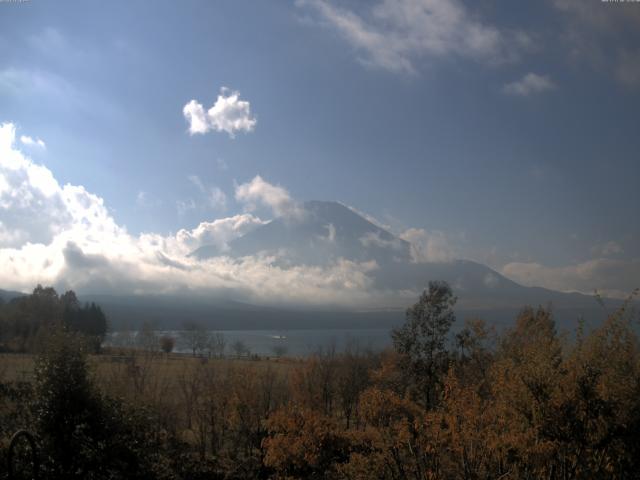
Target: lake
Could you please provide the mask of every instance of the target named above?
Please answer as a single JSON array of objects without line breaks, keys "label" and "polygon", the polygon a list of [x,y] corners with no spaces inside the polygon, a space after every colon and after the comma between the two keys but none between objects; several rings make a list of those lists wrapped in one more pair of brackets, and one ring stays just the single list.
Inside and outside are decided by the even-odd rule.
[{"label": "lake", "polygon": [[[390,330],[385,328],[377,329],[325,329],[265,330],[225,330],[211,333],[223,333],[226,344],[225,354],[229,355],[233,353],[231,346],[234,342],[240,341],[247,347],[251,354],[257,354],[261,356],[273,356],[276,348],[283,347],[287,356],[307,356],[321,349],[325,350],[334,347],[337,352],[342,352],[348,346],[362,350],[367,349],[379,351],[391,345]],[[192,353],[189,347],[185,342],[181,331],[156,331],[157,336],[169,335],[177,341],[173,352],[184,353]],[[116,332],[107,336],[104,346],[115,345],[122,345],[124,341],[120,332]],[[135,341],[136,331],[132,333],[126,341]]]}]

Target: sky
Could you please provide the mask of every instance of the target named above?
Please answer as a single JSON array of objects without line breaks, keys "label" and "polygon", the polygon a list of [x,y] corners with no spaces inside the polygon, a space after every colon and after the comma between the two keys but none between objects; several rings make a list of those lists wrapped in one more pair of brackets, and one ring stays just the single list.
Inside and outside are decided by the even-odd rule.
[{"label": "sky", "polygon": [[640,189],[640,3],[591,0],[552,0],[528,2],[437,0],[374,0],[370,2],[321,0],[257,2],[240,1],[15,1],[0,1],[0,260],[0,288],[30,289],[38,282],[84,290],[119,287],[132,290],[195,288],[252,288],[261,296],[308,295],[311,288],[318,299],[366,296],[367,267],[343,261],[327,273],[305,268],[284,272],[270,285],[266,259],[219,259],[197,266],[185,256],[203,243],[224,244],[306,200],[336,200],[367,214],[396,234],[418,244],[430,262],[463,258],[483,263],[517,282],[565,291],[600,292],[622,297],[640,284]]}]

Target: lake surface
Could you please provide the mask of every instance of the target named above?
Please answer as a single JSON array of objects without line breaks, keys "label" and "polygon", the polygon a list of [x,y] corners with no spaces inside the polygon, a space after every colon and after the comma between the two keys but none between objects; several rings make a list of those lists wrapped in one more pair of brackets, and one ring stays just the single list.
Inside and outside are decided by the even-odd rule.
[{"label": "lake surface", "polygon": [[[281,330],[226,330],[209,333],[221,333],[224,337],[226,344],[225,354],[229,355],[233,354],[232,343],[240,341],[247,347],[251,354],[257,354],[261,356],[273,356],[276,349],[282,346],[286,351],[287,356],[307,356],[321,349],[325,350],[335,347],[336,352],[343,352],[347,347],[379,351],[391,345],[390,329],[341,329]],[[168,335],[176,339],[175,353],[192,353],[189,347],[185,342],[181,331],[157,331],[156,336]],[[104,345],[121,345],[124,340],[121,333],[117,332],[108,335]],[[136,332],[132,332],[126,341],[135,341]]]}]

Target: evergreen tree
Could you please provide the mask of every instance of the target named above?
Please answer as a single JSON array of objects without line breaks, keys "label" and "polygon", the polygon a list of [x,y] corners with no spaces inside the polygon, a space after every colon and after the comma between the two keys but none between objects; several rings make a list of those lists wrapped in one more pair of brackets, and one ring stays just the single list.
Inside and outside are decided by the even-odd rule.
[{"label": "evergreen tree", "polygon": [[429,282],[429,288],[422,293],[418,302],[407,310],[405,323],[402,327],[393,330],[392,335],[395,349],[405,356],[408,367],[413,377],[414,384],[428,409],[436,405],[436,397],[442,375],[446,372],[448,364],[448,352],[446,348],[447,335],[455,318],[453,307],[457,300],[447,282]]}]

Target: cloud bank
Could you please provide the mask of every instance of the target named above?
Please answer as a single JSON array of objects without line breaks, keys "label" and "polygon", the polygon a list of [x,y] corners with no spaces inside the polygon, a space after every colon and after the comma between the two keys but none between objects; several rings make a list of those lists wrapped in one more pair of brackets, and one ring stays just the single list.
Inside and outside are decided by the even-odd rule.
[{"label": "cloud bank", "polygon": [[[206,260],[198,260],[188,255],[202,245],[216,245],[222,252],[230,241],[267,222],[251,213],[246,213],[202,223],[193,229],[182,229],[171,235],[151,233],[132,235],[112,217],[102,198],[77,185],[61,185],[46,166],[37,164],[18,149],[15,125],[6,122],[0,128],[0,278],[0,288],[30,291],[38,283],[52,285],[61,290],[70,288],[82,293],[141,293],[152,294],[179,291],[190,291],[198,293],[233,292],[242,299],[263,303],[332,304],[347,305],[364,304],[374,297],[370,274],[375,265],[339,260],[326,268],[303,266],[280,268],[274,257],[257,256],[234,259],[222,256]],[[236,195],[242,201],[264,203],[280,213],[290,211],[294,203],[284,188],[271,185],[258,177],[237,187]]]},{"label": "cloud bank", "polygon": [[596,290],[608,296],[623,298],[629,294],[631,289],[640,285],[640,259],[623,260],[608,258],[598,258],[566,266],[548,266],[535,262],[514,262],[506,264],[501,271],[504,275],[523,285],[530,286],[543,286],[550,289],[567,292],[574,291],[585,293],[592,293]]},{"label": "cloud bank", "polygon": [[205,111],[203,105],[194,99],[187,103],[183,108],[183,113],[189,124],[189,132],[191,135],[200,134],[204,134],[211,131],[220,132],[225,132],[233,139],[237,132],[250,132],[254,130],[257,120],[251,113],[250,103],[245,100],[240,100],[240,92],[231,90],[226,87],[222,87],[216,101],[212,107]]},{"label": "cloud bank", "polygon": [[[407,299],[406,293],[376,290],[375,274],[379,267],[375,262],[356,262],[339,258],[327,266],[285,266],[278,254],[264,254],[235,258],[223,255],[231,241],[268,222],[252,212],[257,205],[268,207],[276,215],[297,216],[301,208],[284,187],[271,184],[259,176],[235,187],[235,199],[248,207],[245,213],[203,222],[192,229],[182,229],[172,234],[145,233],[133,235],[115,221],[102,198],[88,191],[82,185],[60,184],[46,166],[34,162],[18,148],[22,144],[13,124],[5,123],[0,128],[0,270],[0,288],[29,291],[38,283],[52,285],[61,290],[72,288],[80,293],[151,294],[188,291],[209,294],[221,292],[246,301],[267,304],[289,304],[363,306],[388,306]],[[620,259],[624,251],[618,243],[608,241],[594,252],[602,257],[574,265],[551,267],[538,263],[510,262],[501,269],[503,274],[525,285],[543,286],[557,290],[591,292],[596,289],[610,295],[620,296],[630,291],[640,277],[640,259]],[[449,239],[443,232],[409,229],[400,236],[411,243],[411,254],[415,262],[447,262],[458,256]],[[189,254],[203,245],[213,245],[222,255],[204,260],[196,259]],[[360,240],[364,249],[367,245],[395,247],[379,237],[369,235]],[[335,241],[337,234],[335,227],[329,223],[324,241]],[[486,277],[486,286],[495,285],[497,279]],[[191,181],[199,188],[195,176]]]}]

